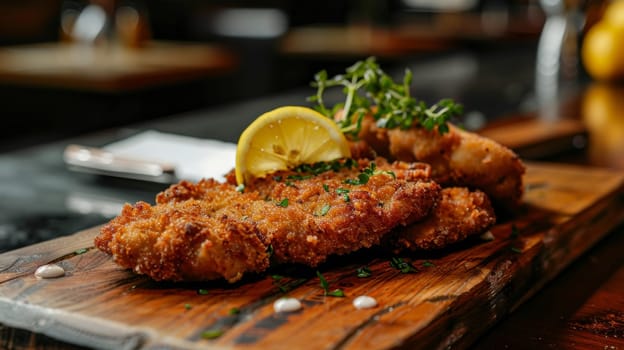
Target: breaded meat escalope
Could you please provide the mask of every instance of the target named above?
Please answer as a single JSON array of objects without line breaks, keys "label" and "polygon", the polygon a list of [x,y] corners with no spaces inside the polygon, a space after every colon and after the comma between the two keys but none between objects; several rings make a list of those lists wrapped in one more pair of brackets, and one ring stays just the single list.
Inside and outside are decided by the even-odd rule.
[{"label": "breaded meat escalope", "polygon": [[379,160],[379,166],[373,161],[361,160],[352,167],[342,166],[322,173],[280,172],[249,184],[241,194],[232,183],[221,184],[213,180],[203,180],[196,184],[185,182],[172,186],[157,196],[157,204],[153,206],[140,202],[133,206],[126,205],[120,215],[102,228],[95,242],[98,248],[110,254],[119,265],[149,276],[156,280],[208,280],[222,277],[231,282],[237,281],[247,272],[260,272],[269,267],[270,250],[278,262],[303,264],[314,266],[322,262],[330,255],[347,253],[377,244],[396,226],[410,224],[427,216],[435,206],[440,192],[440,186],[427,179],[428,166],[397,163],[392,165]]},{"label": "breaded meat escalope", "polygon": [[444,186],[456,186],[480,189],[487,194],[493,202],[504,207],[514,207],[520,203],[523,193],[523,176],[525,168],[518,156],[511,150],[490,139],[460,129],[449,123],[449,132],[441,134],[436,130],[429,131],[417,126],[407,129],[388,129],[378,127],[372,116],[365,116],[359,136],[360,142],[354,142],[351,147],[354,154],[366,156],[366,145],[370,146],[378,155],[407,162],[423,162],[431,165],[432,179]]},{"label": "breaded meat escalope", "polygon": [[115,262],[123,267],[132,269],[139,274],[146,274],[155,280],[186,281],[216,279],[222,277],[231,282],[239,280],[245,272],[262,272],[269,266],[268,244],[255,223],[245,219],[251,203],[264,203],[254,194],[241,194],[231,185],[221,184],[213,180],[205,180],[196,185],[186,182],[173,186],[179,195],[185,189],[195,193],[212,194],[220,193],[211,200],[200,200],[189,198],[185,200],[159,204],[154,206],[144,202],[138,202],[133,206],[126,204],[119,215],[102,228],[99,235],[95,240],[95,244],[99,249],[112,255]]},{"label": "breaded meat escalope", "polygon": [[[374,161],[362,160],[356,162],[351,169],[331,170],[313,175],[309,172],[281,171],[263,179],[257,179],[247,185],[247,190],[256,191],[267,200],[277,203],[288,200],[288,209],[275,211],[276,217],[270,217],[265,212],[255,219],[270,238],[276,260],[280,262],[299,263],[313,266],[325,260],[328,255],[349,253],[359,249],[379,244],[382,237],[395,227],[408,225],[427,217],[439,198],[439,186],[428,179],[429,166],[417,163],[411,164],[402,163],[388,164],[385,159],[379,158]],[[287,223],[292,223],[296,228],[282,229]]]},{"label": "breaded meat escalope", "polygon": [[496,217],[493,208],[486,194],[477,190],[471,191],[466,188],[457,187],[443,188],[440,199],[435,209],[426,219],[406,227],[400,228],[392,235],[386,237],[384,242],[398,250],[424,250],[439,249],[464,240],[470,236],[482,234],[495,223]]}]

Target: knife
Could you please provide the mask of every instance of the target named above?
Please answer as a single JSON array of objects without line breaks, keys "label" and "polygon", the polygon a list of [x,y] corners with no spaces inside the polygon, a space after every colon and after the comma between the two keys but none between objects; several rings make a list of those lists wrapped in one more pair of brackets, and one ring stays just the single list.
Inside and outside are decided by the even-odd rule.
[{"label": "knife", "polygon": [[166,163],[119,156],[100,148],[89,147],[75,144],[71,144],[65,147],[63,156],[64,162],[69,166],[70,170],[104,175],[142,180],[163,183],[172,183],[177,181],[174,165]]}]

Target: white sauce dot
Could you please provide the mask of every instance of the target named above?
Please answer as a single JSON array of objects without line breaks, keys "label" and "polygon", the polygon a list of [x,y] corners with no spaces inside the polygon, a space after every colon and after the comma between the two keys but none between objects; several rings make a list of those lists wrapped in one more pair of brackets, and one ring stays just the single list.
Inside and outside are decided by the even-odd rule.
[{"label": "white sauce dot", "polygon": [[275,312],[291,312],[299,310],[302,306],[300,301],[298,299],[294,298],[281,298],[277,300],[276,300],[273,305]]},{"label": "white sauce dot", "polygon": [[353,306],[357,309],[363,309],[372,308],[376,306],[377,306],[377,301],[373,298],[369,296],[363,295],[364,296],[359,296],[354,299],[353,302]]},{"label": "white sauce dot", "polygon": [[35,272],[35,277],[44,279],[49,278],[54,278],[61,277],[65,275],[65,271],[61,266],[54,264],[46,264],[48,265],[43,265],[37,268]]}]

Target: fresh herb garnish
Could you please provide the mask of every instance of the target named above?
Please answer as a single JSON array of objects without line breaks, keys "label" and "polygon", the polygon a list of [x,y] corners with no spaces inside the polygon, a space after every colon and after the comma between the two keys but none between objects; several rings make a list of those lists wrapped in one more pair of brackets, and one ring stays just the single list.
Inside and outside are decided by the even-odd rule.
[{"label": "fresh herb garnish", "polygon": [[349,189],[341,188],[337,188],[335,191],[337,194],[342,195],[345,202],[349,202],[350,200],[349,194],[350,190]]},{"label": "fresh herb garnish", "polygon": [[398,270],[402,273],[408,273],[417,272],[417,269],[410,263],[405,261],[401,258],[397,257],[392,257],[390,262],[390,266]]},{"label": "fresh herb garnish", "polygon": [[433,267],[436,265],[430,261],[426,260],[428,261],[424,261],[422,264],[423,267]]},{"label": "fresh herb garnish", "polygon": [[293,180],[298,181],[305,180],[309,179],[313,177],[313,175],[304,175],[294,174],[292,175],[288,175],[287,178],[289,180]]},{"label": "fresh herb garnish", "polygon": [[[343,132],[356,138],[359,133],[364,115],[371,114],[379,127],[408,129],[415,125],[419,125],[427,130],[437,129],[440,134],[448,131],[447,120],[464,112],[462,106],[449,99],[444,99],[433,105],[427,106],[423,101],[419,101],[410,95],[410,87],[413,76],[411,70],[406,70],[402,83],[395,83],[392,78],[381,69],[373,56],[363,61],[359,61],[347,68],[345,73],[329,78],[327,72],[323,70],[317,73],[311,85],[317,89],[317,93],[307,99],[315,104],[315,109],[332,119],[337,112],[342,110],[342,118],[337,122]],[[346,99],[332,108],[328,108],[324,100],[324,95],[327,90],[334,87],[342,88]]]},{"label": "fresh herb garnish", "polygon": [[283,199],[279,202],[275,203],[279,206],[284,208],[288,207],[289,203],[289,202],[288,198],[285,198]]},{"label": "fresh herb garnish", "polygon": [[326,296],[341,297],[345,296],[344,292],[340,289],[335,289],[331,291],[329,289],[329,284],[322,274],[317,269],[316,273],[320,281],[320,285],[322,289],[323,288],[325,297]]},{"label": "fresh herb garnish", "polygon": [[81,248],[76,250],[75,249],[74,254],[79,255],[86,253],[89,249],[87,248]]},{"label": "fresh herb garnish", "polygon": [[283,279],[284,279],[284,276],[276,274],[272,275],[271,274],[271,278],[273,279],[273,285],[277,286],[281,293],[286,293],[289,291],[289,287],[287,285],[283,285],[279,282]]},{"label": "fresh herb garnish", "polygon": [[371,176],[384,173],[389,175],[396,179],[396,174],[391,171],[387,171],[377,170],[375,162],[371,162],[368,167],[363,169],[359,175],[357,179],[345,179],[344,183],[352,185],[362,185],[367,184]]},{"label": "fresh herb garnish", "polygon": [[212,329],[204,331],[201,333],[201,337],[204,339],[215,339],[219,337],[224,334],[223,330],[219,329]]},{"label": "fresh herb garnish", "polygon": [[522,253],[522,249],[521,249],[517,247],[511,247],[510,250],[515,253],[519,253],[518,254]]},{"label": "fresh herb garnish", "polygon": [[345,296],[344,292],[340,289],[334,289],[336,290],[328,291],[327,291],[325,295],[329,296],[338,297],[345,297]]},{"label": "fresh herb garnish", "polygon": [[365,266],[360,268],[359,267],[356,271],[358,279],[359,278],[366,278],[371,276],[372,274],[371,269]]},{"label": "fresh herb garnish", "polygon": [[235,307],[234,307],[230,309],[228,313],[230,315],[236,315],[240,314],[240,309],[239,309]]},{"label": "fresh herb garnish", "polygon": [[315,216],[325,216],[329,211],[331,207],[329,204],[324,204],[321,208],[318,213],[315,213]]},{"label": "fresh herb garnish", "polygon": [[209,294],[209,291],[206,289],[200,289],[196,292],[201,295],[205,295]]},{"label": "fresh herb garnish", "polygon": [[329,192],[329,186],[327,184],[323,184],[323,188],[325,192]]},{"label": "fresh herb garnish", "polygon": [[186,310],[190,310],[192,307],[192,305],[188,303],[186,303],[185,302],[184,307]]}]

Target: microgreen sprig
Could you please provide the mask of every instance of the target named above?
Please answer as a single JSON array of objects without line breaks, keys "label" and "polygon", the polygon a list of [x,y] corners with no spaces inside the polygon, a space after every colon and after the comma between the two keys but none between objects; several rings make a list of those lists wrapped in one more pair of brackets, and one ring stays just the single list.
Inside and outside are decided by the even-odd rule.
[{"label": "microgreen sprig", "polygon": [[[449,99],[444,99],[433,105],[429,106],[411,96],[410,87],[413,77],[411,70],[406,70],[402,82],[398,84],[380,68],[373,56],[363,61],[359,61],[347,68],[345,73],[329,78],[326,71],[321,71],[315,75],[314,80],[311,85],[317,89],[317,93],[307,99],[316,104],[315,109],[326,116],[333,119],[337,112],[342,110],[342,115],[337,122],[343,132],[352,137],[356,138],[360,131],[363,117],[367,114],[371,114],[379,127],[407,129],[417,125],[428,130],[436,130],[442,134],[448,131],[447,120],[464,112],[462,106]],[[332,108],[328,108],[324,99],[324,95],[327,90],[335,87],[341,87],[345,97],[344,102],[337,103]]]}]

